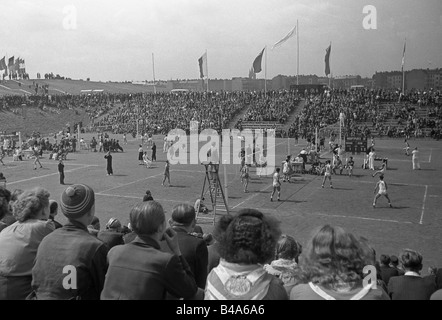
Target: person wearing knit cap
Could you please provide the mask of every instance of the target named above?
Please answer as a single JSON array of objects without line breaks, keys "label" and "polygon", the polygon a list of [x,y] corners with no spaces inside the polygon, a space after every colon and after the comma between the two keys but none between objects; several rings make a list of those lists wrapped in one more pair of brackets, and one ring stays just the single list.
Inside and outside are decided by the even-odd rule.
[{"label": "person wearing knit cap", "polygon": [[[106,244],[89,234],[87,227],[92,223],[95,213],[95,197],[93,189],[83,184],[69,186],[61,195],[60,208],[69,222],[61,228],[56,230],[43,240],[39,248],[32,273],[33,278],[32,285],[33,293],[28,299],[47,300],[70,300],[74,299],[91,300],[98,300],[104,284],[105,275],[107,271],[107,257],[108,249]],[[74,270],[66,271],[65,266],[73,266]],[[76,278],[72,277],[75,271]],[[76,279],[77,283],[71,283]]]}]

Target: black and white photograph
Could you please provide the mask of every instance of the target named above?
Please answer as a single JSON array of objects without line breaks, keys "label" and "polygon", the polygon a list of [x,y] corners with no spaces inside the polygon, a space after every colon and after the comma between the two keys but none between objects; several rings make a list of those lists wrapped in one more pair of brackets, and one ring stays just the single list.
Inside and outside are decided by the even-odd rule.
[{"label": "black and white photograph", "polygon": [[153,310],[164,310],[164,317],[214,318],[231,316],[264,317],[292,312],[299,304],[279,306],[269,301],[300,300],[442,300],[442,2],[438,0],[254,0],[1,0],[0,21],[0,306],[11,300],[162,300],[164,304],[148,306]]}]

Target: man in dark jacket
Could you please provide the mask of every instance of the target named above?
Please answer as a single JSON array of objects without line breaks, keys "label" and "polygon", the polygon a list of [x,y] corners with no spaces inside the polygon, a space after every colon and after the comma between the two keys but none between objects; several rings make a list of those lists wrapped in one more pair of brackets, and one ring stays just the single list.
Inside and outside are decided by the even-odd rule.
[{"label": "man in dark jacket", "polygon": [[106,225],[106,229],[103,231],[98,232],[97,238],[102,241],[106,244],[109,250],[118,245],[124,245],[124,241],[123,238],[124,234],[120,231],[122,231],[122,226],[121,222],[117,219],[112,217]]},{"label": "man in dark jacket", "polygon": [[152,152],[152,156],[151,158],[153,162],[156,162],[157,161],[156,156],[156,150],[157,148],[155,143],[154,142],[151,148]]},{"label": "man in dark jacket", "polygon": [[399,274],[398,270],[389,266],[390,264],[390,257],[387,255],[381,255],[380,258],[380,267],[381,275],[382,279],[387,286],[389,282],[390,278],[399,276]]},{"label": "man in dark jacket", "polygon": [[[186,261],[183,257],[179,246],[176,232],[166,228],[164,211],[161,205],[153,200],[135,205],[130,214],[131,226],[138,236],[134,241],[123,246],[116,246],[108,253],[109,267],[101,296],[101,300],[158,300],[165,299],[168,293],[176,297],[187,299],[203,299],[204,292],[198,289],[190,269]],[[173,253],[165,252],[160,250],[160,242],[162,238],[166,240],[169,248]]]},{"label": "man in dark jacket", "polygon": [[61,210],[68,220],[67,224],[44,238],[39,247],[32,273],[33,280],[32,285],[33,293],[29,298],[40,300],[99,300],[107,269],[107,256],[108,250],[105,244],[88,233],[87,226],[92,222],[95,212],[95,201],[94,192],[88,185],[74,185],[67,188],[62,194],[60,204]]},{"label": "man in dark jacket", "polygon": [[406,272],[404,276],[394,277],[390,278],[388,288],[388,292],[392,300],[429,300],[431,296],[436,290],[436,284],[433,278],[421,278],[420,272],[422,269],[422,257],[418,252],[406,249],[401,255],[400,259]]},{"label": "man in dark jacket", "polygon": [[[204,289],[207,280],[208,260],[208,252],[207,245],[203,237],[193,233],[196,223],[195,217],[196,219],[195,209],[193,206],[186,204],[181,204],[174,207],[172,211],[172,218],[169,222],[174,231],[177,233],[178,241],[183,256],[189,265],[194,276],[198,287]],[[163,241],[161,245],[162,249],[166,251],[168,250],[166,243]]]},{"label": "man in dark jacket", "polygon": [[66,184],[64,182],[65,176],[64,171],[64,167],[65,167],[61,158],[59,161],[58,168],[58,170],[60,178],[60,184],[62,185]]}]

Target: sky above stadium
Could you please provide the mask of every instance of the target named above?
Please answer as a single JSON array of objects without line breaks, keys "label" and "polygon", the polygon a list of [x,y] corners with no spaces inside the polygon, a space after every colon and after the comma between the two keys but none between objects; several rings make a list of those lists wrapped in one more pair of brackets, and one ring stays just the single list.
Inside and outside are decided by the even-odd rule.
[{"label": "sky above stadium", "polygon": [[[210,78],[247,77],[253,61],[262,49],[267,45],[267,79],[279,74],[295,76],[297,53],[296,36],[290,39],[277,49],[270,50],[271,46],[286,35],[299,21],[300,53],[300,74],[311,74],[324,75],[324,60],[326,47],[332,42],[331,69],[334,76],[358,74],[371,77],[375,71],[400,70],[405,37],[407,38],[406,69],[442,67],[442,0],[336,0],[330,1],[316,0],[120,0],[1,0],[0,21],[0,55],[19,56],[26,60],[27,71],[33,79],[37,73],[52,72],[75,79],[129,81],[152,80],[152,53],[155,54],[156,80],[185,79],[194,79],[199,77],[198,59],[207,49]],[[372,11],[363,13],[363,8],[369,4],[376,8],[377,29],[365,29],[363,22]],[[257,77],[264,78],[264,70]],[[372,28],[375,19],[370,19]]]}]

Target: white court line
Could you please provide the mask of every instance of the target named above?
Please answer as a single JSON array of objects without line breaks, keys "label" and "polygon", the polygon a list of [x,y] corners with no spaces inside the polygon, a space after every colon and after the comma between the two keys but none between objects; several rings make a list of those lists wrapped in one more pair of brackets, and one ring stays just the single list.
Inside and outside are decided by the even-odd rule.
[{"label": "white court line", "polygon": [[[77,163],[70,163],[64,162],[62,163],[66,166],[81,166],[96,167],[100,167],[100,165],[93,165]],[[45,164],[52,165],[50,164],[58,165],[58,161],[53,161],[55,162],[42,162],[40,163]]]},{"label": "white court line", "polygon": [[233,210],[247,202],[251,200],[260,194],[268,189],[273,186],[271,183],[270,185],[264,188],[250,197],[236,205],[229,210]]},{"label": "white court line", "polygon": [[18,90],[21,91],[30,95],[32,95],[32,93],[28,91],[21,89]]},{"label": "white court line", "polygon": [[432,148],[431,150],[428,163],[431,163],[432,158],[432,154],[433,150]]},{"label": "white court line", "polygon": [[165,174],[163,173],[148,177],[138,180],[125,184],[120,185],[116,187],[99,192],[99,194],[104,194],[110,191],[134,184],[140,182],[153,178],[157,177],[162,176]]},{"label": "white court line", "polygon": [[[141,203],[142,197],[128,196],[124,196],[120,195],[110,194],[96,193],[95,195],[106,197],[115,197],[120,198],[135,199],[139,200]],[[155,201],[162,202],[169,202],[180,203],[184,203],[185,201],[172,200],[168,199],[155,199]]]},{"label": "white court line", "polygon": [[421,225],[423,224],[423,220],[425,208],[425,205],[427,196],[428,186],[425,186],[425,192],[423,200],[422,211],[421,218],[419,224]]},{"label": "white court line", "polygon": [[341,218],[350,219],[365,220],[370,221],[385,222],[403,224],[413,224],[412,222],[404,221],[391,220],[381,219],[370,218],[360,217],[344,216],[340,215],[336,215],[320,214],[316,213],[318,214],[313,214],[315,215],[327,217]]},{"label": "white court line", "polygon": [[[58,177],[59,173],[57,172],[55,173],[54,173],[46,175],[34,177],[27,179],[12,182],[8,182],[8,185],[10,185],[25,182],[39,179],[48,177],[57,175]],[[75,171],[83,169],[90,167],[91,166],[86,166],[84,167],[76,168],[69,170],[65,171],[66,173]]]}]

